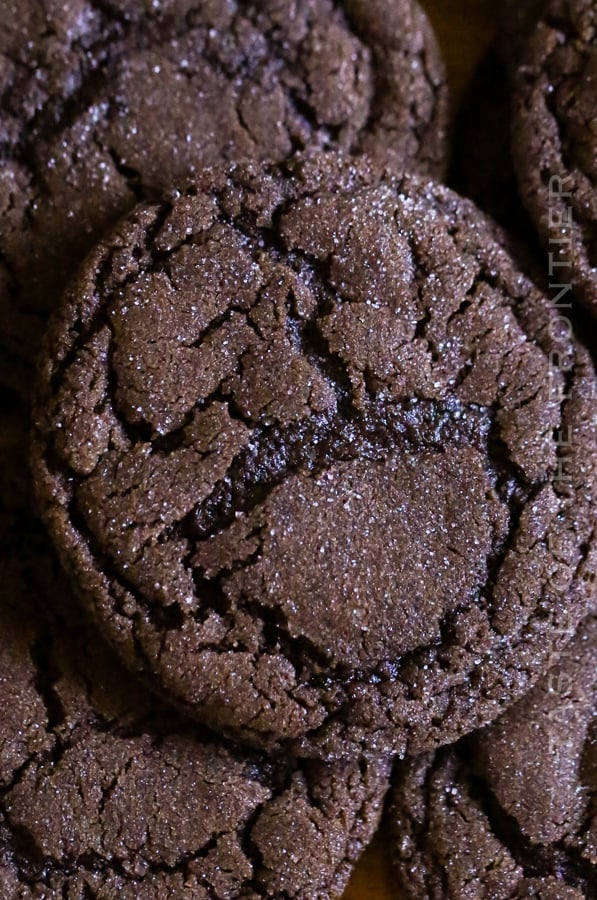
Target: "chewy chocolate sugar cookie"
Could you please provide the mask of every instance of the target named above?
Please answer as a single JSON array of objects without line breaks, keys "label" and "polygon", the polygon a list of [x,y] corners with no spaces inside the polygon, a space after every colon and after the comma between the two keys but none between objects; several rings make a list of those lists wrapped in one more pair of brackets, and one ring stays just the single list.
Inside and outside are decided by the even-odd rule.
[{"label": "chewy chocolate sugar cookie", "polygon": [[77,608],[34,523],[22,516],[1,531],[0,572],[0,693],[3,711],[0,727],[0,900],[55,898],[110,900],[221,900],[281,897],[303,899],[340,897],[355,862],[377,826],[388,781],[389,765],[376,761],[329,764],[266,758],[235,749],[178,719],[160,705],[124,671],[77,614]]},{"label": "chewy chocolate sugar cookie", "polygon": [[483,897],[499,900],[534,898],[541,900],[593,900],[597,895],[597,619],[587,619],[555,668],[525,697],[493,725],[455,747],[399,766],[388,818],[395,837],[396,872],[402,897],[418,900],[459,900]]},{"label": "chewy chocolate sugar cookie", "polygon": [[[372,155],[381,166],[419,168],[439,175],[444,167],[447,94],[442,63],[430,25],[415,0],[299,0],[291,2],[179,2],[75,3],[59,29],[37,1],[20,3],[19,29],[2,23],[9,10],[0,11],[0,23],[20,46],[27,38],[42,87],[52,74],[49,104],[38,99],[33,120],[23,112],[17,125],[12,121],[24,104],[20,82],[23,66],[7,76],[7,95],[0,99],[0,123],[4,122],[0,179],[0,327],[4,347],[0,378],[26,391],[30,363],[38,349],[44,314],[55,307],[63,289],[85,254],[109,227],[140,200],[152,200],[175,185],[184,187],[202,167],[249,158],[283,161],[302,149],[331,148]],[[64,71],[51,65],[64,53]],[[42,19],[54,41],[40,33]],[[83,52],[70,63],[72,45]]]},{"label": "chewy chocolate sugar cookie", "polygon": [[324,159],[297,166],[293,178],[257,170],[204,174],[195,188],[166,202],[138,210],[90,255],[49,332],[36,406],[33,454],[39,504],[62,558],[77,582],[99,626],[128,663],[183,708],[221,732],[261,744],[330,757],[370,750],[408,754],[448,741],[490,720],[542,675],[584,616],[595,575],[594,498],[597,457],[593,398],[595,376],[587,354],[570,339],[551,305],[515,268],[479,211],[451,191],[413,176],[378,180],[366,170]]},{"label": "chewy chocolate sugar cookie", "polygon": [[33,126],[34,119],[50,107],[62,106],[105,61],[110,43],[118,34],[117,22],[101,13],[100,5],[84,0],[3,0],[0,12],[0,145],[4,151],[6,147],[17,147],[27,140],[27,130]]},{"label": "chewy chocolate sugar cookie", "polygon": [[552,0],[543,4],[543,11],[528,38],[515,78],[512,132],[514,157],[522,197],[549,253],[549,274],[553,295],[564,310],[577,297],[593,314],[597,314],[597,129],[595,113],[595,100],[597,88],[597,4],[592,0]]}]

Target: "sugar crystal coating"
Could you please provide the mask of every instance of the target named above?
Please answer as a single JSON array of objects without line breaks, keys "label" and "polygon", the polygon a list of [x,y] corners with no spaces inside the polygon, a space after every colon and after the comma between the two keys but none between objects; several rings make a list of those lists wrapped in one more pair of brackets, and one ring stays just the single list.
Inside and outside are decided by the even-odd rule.
[{"label": "sugar crystal coating", "polygon": [[55,541],[99,623],[127,660],[191,713],[225,733],[270,746],[284,744],[307,754],[342,755],[367,750],[411,752],[445,742],[492,718],[538,678],[584,614],[594,581],[593,495],[595,484],[594,374],[585,351],[572,342],[548,301],[517,271],[478,211],[446,190],[412,176],[379,181],[370,169],[329,159],[298,163],[293,177],[244,170],[205,174],[194,189],[161,205],[138,210],[91,256],[50,333],[37,408],[34,452],[39,500]]}]

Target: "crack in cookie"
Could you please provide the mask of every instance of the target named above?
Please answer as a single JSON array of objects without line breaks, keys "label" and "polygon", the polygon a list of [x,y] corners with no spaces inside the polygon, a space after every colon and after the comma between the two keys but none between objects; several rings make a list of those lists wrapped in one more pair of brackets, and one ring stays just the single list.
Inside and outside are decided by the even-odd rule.
[{"label": "crack in cookie", "polygon": [[[38,494],[55,539],[100,623],[134,668],[142,670],[183,707],[218,730],[269,746],[287,744],[305,754],[345,755],[373,746],[386,752],[425,749],[488,720],[535,681],[584,613],[594,574],[592,499],[595,481],[595,436],[591,418],[594,376],[586,353],[569,339],[549,304],[515,268],[478,211],[446,190],[409,177],[379,180],[369,168],[326,157],[296,164],[293,171],[207,173],[196,187],[161,205],[138,210],[89,260],[51,332],[37,412],[34,448]],[[558,434],[574,434],[573,446],[561,450]]]}]

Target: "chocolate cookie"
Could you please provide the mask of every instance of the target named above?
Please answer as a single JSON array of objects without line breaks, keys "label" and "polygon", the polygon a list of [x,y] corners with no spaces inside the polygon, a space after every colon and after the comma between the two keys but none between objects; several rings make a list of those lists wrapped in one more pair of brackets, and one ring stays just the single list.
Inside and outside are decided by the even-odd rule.
[{"label": "chocolate cookie", "polygon": [[531,33],[515,78],[513,133],[513,149],[522,197],[548,251],[548,272],[554,297],[562,310],[568,309],[574,296],[593,312],[597,313],[597,133],[595,111],[595,99],[597,80],[597,7],[592,0],[552,0],[545,4],[538,22]]},{"label": "chocolate cookie", "polygon": [[410,753],[450,740],[495,717],[542,674],[583,617],[595,574],[594,501],[597,455],[594,421],[594,374],[588,355],[570,339],[549,302],[515,268],[479,211],[447,189],[412,176],[379,180],[367,169],[324,159],[298,166],[292,179],[258,169],[204,174],[195,188],[161,204],[139,209],[90,255],[49,333],[36,405],[33,456],[39,502],[56,544],[102,630],[127,661],[185,709],[221,732],[269,746],[284,744],[303,754]]},{"label": "chocolate cookie", "polygon": [[[445,160],[446,96],[443,67],[430,26],[415,0],[302,0],[295,2],[145,2],[134,0],[125,4],[106,2],[91,5],[101,39],[86,48],[87,74],[64,75],[65,84],[48,85],[52,102],[5,144],[0,174],[0,330],[4,336],[7,376],[27,385],[29,363],[36,353],[44,313],[56,306],[59,295],[83,257],[109,226],[141,200],[153,199],[176,184],[184,187],[203,166],[247,158],[285,160],[299,150],[328,147],[372,154],[381,167],[419,167],[439,175]],[[45,45],[32,27],[32,47]],[[38,2],[20,4],[29,15]]]},{"label": "chocolate cookie", "polygon": [[55,106],[64,104],[78,91],[85,80],[105,62],[107,48],[116,35],[116,22],[102,14],[100,6],[86,0],[4,0],[0,14],[0,145],[3,149],[18,146],[27,139],[27,132],[35,119],[51,105]]},{"label": "chocolate cookie", "polygon": [[523,699],[487,729],[454,747],[399,766],[388,817],[395,836],[396,869],[402,897],[444,900],[485,897],[495,900],[536,897],[545,900],[593,900],[597,895],[597,619],[587,619],[555,668]]},{"label": "chocolate cookie", "polygon": [[77,616],[77,609],[34,523],[22,516],[3,533],[0,566],[0,697],[3,711],[0,726],[0,899],[9,900],[41,898],[154,900],[280,897],[305,899],[339,897],[361,851],[376,829],[388,784],[389,764],[377,761],[332,765],[265,758],[236,749],[190,726],[159,705],[121,669],[94,632]]}]

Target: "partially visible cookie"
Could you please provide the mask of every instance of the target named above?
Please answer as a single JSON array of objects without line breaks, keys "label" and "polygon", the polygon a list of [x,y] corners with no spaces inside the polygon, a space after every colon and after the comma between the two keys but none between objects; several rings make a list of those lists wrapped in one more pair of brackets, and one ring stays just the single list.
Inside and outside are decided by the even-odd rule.
[{"label": "partially visible cookie", "polygon": [[0,900],[37,900],[66,897],[70,900],[167,900],[231,900],[235,898],[328,898],[340,896],[355,862],[377,826],[388,781],[389,765],[378,761],[334,765],[265,758],[226,745],[185,722],[160,705],[119,666],[93,630],[82,621],[64,579],[57,570],[37,524],[21,513],[2,525],[0,559],[0,841]]},{"label": "partially visible cookie", "polygon": [[[0,100],[0,121],[12,134],[0,165],[0,330],[7,377],[16,369],[22,383],[37,349],[45,314],[56,306],[61,292],[85,255],[102,233],[140,200],[152,199],[174,186],[183,187],[206,165],[246,158],[285,160],[297,151],[330,148],[370,154],[381,168],[417,168],[440,175],[446,160],[447,93],[442,62],[430,25],[415,0],[303,0],[287,3],[141,2],[89,4],[88,16],[73,11],[86,8],[82,0],[69,0],[67,17],[54,27],[50,14],[40,15],[38,2],[19,3],[19,28],[4,20],[6,7],[0,13],[0,32],[15,33],[15,44],[31,43],[30,54],[37,62],[35,82],[53,102],[31,101],[34,119],[22,112],[20,127],[7,125],[22,108],[22,89],[16,74],[7,73],[7,96]],[[82,65],[68,65],[70,51],[57,52],[65,43],[81,51]],[[62,32],[62,44],[39,33],[45,23],[49,34]],[[89,19],[89,34],[84,40],[77,33]],[[49,65],[56,59],[67,69]],[[28,32],[20,19],[30,19]]]},{"label": "partially visible cookie", "polygon": [[205,172],[195,187],[161,204],[140,208],[95,249],[72,286],[48,336],[37,400],[33,454],[39,502],[54,541],[96,621],[129,665],[194,716],[222,733],[307,755],[344,756],[366,751],[411,753],[449,741],[494,718],[546,671],[585,613],[597,565],[594,529],[597,452],[594,418],[595,375],[587,354],[569,335],[551,305],[516,268],[477,209],[445,188],[412,176],[379,180],[374,169],[327,157],[296,164],[292,178],[275,167]]},{"label": "partially visible cookie", "polygon": [[551,0],[544,4],[538,21],[529,36],[515,75],[513,117],[513,150],[521,194],[548,253],[547,267],[554,297],[564,311],[576,298],[597,316],[597,119],[595,115],[595,99],[597,92],[597,6],[593,0]]},{"label": "partially visible cookie", "polygon": [[107,48],[119,33],[118,20],[103,13],[100,5],[86,0],[3,0],[0,12],[0,146],[4,155],[27,141],[27,132],[41,113],[50,111],[46,107],[62,107],[80,88],[83,83],[105,60]]},{"label": "partially visible cookie", "polygon": [[587,619],[555,668],[523,699],[491,726],[455,747],[398,766],[389,811],[389,823],[393,831],[396,871],[402,896],[418,900],[463,900],[484,897],[494,900],[517,900],[534,897],[543,900],[593,900],[597,895],[597,618]]}]

